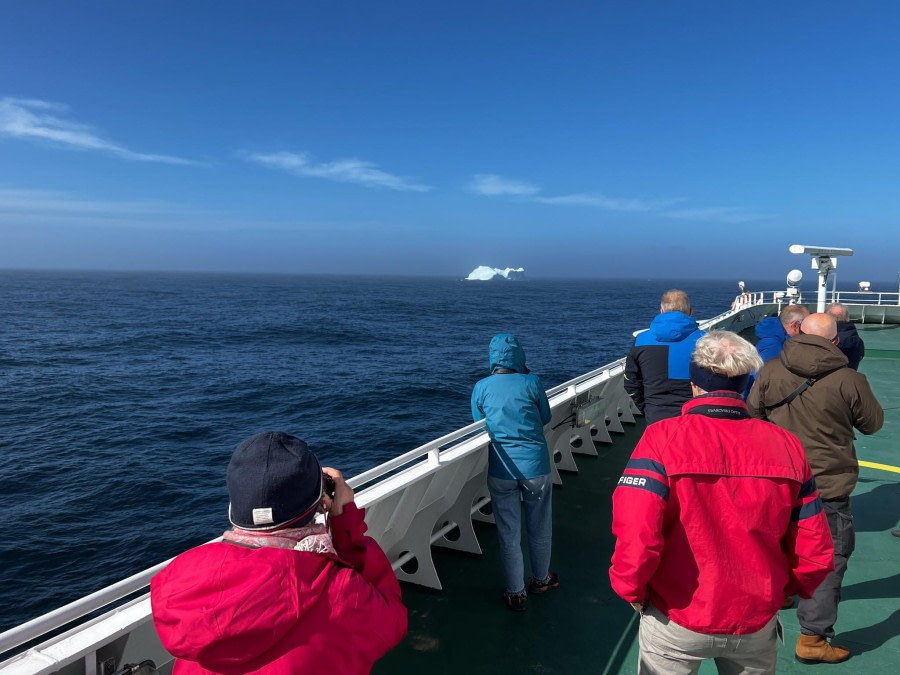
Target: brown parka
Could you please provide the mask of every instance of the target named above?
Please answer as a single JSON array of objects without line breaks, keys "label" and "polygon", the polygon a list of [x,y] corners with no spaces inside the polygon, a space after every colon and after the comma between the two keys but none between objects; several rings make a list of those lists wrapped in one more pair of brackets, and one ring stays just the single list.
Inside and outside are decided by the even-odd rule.
[{"label": "brown parka", "polygon": [[[767,362],[760,372],[746,402],[752,416],[773,422],[798,436],[803,446],[822,499],[835,499],[849,497],[858,479],[859,467],[854,444],[854,428],[866,435],[875,433],[882,427],[884,419],[883,410],[873,393],[865,376],[847,367],[848,359],[830,340],[814,335],[801,334],[785,342],[780,357]],[[815,382],[790,402],[769,410],[765,409],[782,401],[809,378],[815,378]]]}]

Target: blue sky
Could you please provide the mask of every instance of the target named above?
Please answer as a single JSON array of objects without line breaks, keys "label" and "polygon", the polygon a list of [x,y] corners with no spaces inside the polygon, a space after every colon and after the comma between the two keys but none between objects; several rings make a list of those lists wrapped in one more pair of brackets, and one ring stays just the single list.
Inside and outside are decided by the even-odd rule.
[{"label": "blue sky", "polygon": [[130,2],[56,3],[7,3],[0,27],[0,267],[436,274],[463,277],[477,265],[524,266],[530,276],[741,277],[775,277],[809,262],[786,253],[791,243],[852,247],[857,255],[840,263],[841,280],[894,279],[900,266],[900,46],[900,4],[891,2],[469,2],[314,3]]}]

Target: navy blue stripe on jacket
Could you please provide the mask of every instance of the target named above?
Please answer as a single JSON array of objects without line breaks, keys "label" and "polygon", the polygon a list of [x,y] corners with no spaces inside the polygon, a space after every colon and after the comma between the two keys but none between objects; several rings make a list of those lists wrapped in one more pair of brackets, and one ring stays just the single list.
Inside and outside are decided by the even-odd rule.
[{"label": "navy blue stripe on jacket", "polygon": [[627,487],[640,489],[648,491],[658,495],[664,500],[668,500],[669,492],[669,488],[667,484],[659,480],[647,476],[635,475],[622,475],[619,480],[617,487]]},{"label": "navy blue stripe on jacket", "polygon": [[657,461],[646,458],[629,459],[626,467],[626,471],[629,469],[635,469],[652,471],[659,474],[662,478],[667,478],[667,474],[663,465]]},{"label": "navy blue stripe on jacket", "polygon": [[812,517],[818,514],[822,511],[823,507],[821,499],[817,497],[817,498],[799,507],[792,509],[791,516],[791,521],[794,522]]}]

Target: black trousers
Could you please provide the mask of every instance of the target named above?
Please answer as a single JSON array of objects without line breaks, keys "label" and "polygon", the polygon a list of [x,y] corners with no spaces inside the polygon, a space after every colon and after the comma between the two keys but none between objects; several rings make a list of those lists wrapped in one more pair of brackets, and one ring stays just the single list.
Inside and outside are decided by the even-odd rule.
[{"label": "black trousers", "polygon": [[838,607],[841,597],[841,588],[848,561],[855,548],[855,535],[850,498],[834,501],[822,501],[834,543],[834,558],[835,570],[829,574],[816,591],[811,599],[801,599],[798,606],[797,616],[803,633],[831,637],[835,635],[834,626],[837,620]]}]

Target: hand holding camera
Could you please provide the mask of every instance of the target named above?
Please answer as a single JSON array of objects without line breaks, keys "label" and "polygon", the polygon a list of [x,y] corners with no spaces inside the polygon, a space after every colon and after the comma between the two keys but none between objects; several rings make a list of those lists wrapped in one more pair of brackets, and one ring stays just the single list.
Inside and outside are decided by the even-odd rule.
[{"label": "hand holding camera", "polygon": [[345,481],[340,471],[330,467],[323,467],[323,473],[324,489],[323,502],[330,515],[335,516],[340,515],[343,511],[343,505],[354,502],[354,495],[353,491]]}]

